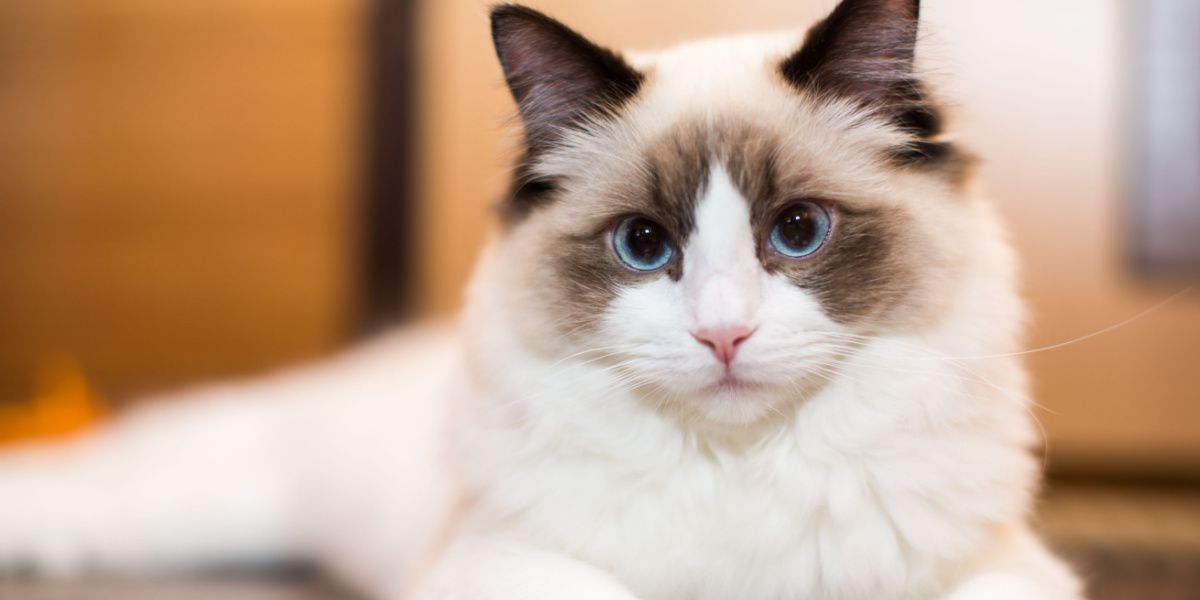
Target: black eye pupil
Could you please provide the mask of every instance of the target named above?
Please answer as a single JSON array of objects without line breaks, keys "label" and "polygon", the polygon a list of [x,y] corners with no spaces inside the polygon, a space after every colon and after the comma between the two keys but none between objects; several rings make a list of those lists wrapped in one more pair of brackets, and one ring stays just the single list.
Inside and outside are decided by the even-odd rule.
[{"label": "black eye pupil", "polygon": [[665,236],[658,226],[646,220],[636,220],[627,230],[627,246],[637,260],[647,263],[651,263],[661,256],[665,242]]},{"label": "black eye pupil", "polygon": [[785,243],[794,248],[802,248],[811,244],[818,233],[817,217],[811,207],[804,205],[796,208],[786,214],[779,224],[779,233]]}]

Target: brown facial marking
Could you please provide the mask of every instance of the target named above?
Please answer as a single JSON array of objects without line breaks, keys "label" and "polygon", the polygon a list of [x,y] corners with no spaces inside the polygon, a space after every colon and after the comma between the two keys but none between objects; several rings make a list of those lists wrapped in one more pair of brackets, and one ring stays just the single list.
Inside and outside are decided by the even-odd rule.
[{"label": "brown facial marking", "polygon": [[[861,202],[839,202],[822,193],[818,182],[823,178],[802,160],[789,156],[778,136],[763,128],[726,120],[709,129],[692,124],[681,125],[648,147],[643,156],[645,176],[634,181],[625,181],[613,198],[597,203],[596,222],[580,234],[561,237],[555,244],[553,267],[549,275],[556,283],[559,309],[566,314],[564,329],[585,332],[594,326],[620,289],[665,276],[677,281],[682,275],[682,252],[694,230],[694,209],[707,184],[711,161],[719,161],[750,205],[751,222],[762,267],[814,295],[831,319],[846,325],[867,327],[886,324],[912,302],[920,285],[919,244],[909,227],[911,216],[902,209]],[[637,214],[653,219],[670,231],[677,253],[671,264],[660,272],[644,273],[628,269],[614,256],[610,244],[611,227],[623,217]],[[779,213],[797,201],[819,201],[835,215],[834,231],[825,247],[812,257],[795,260],[772,251],[767,240]]]},{"label": "brown facial marking", "polygon": [[743,196],[753,204],[771,202],[778,198],[780,185],[784,183],[781,179],[779,150],[780,142],[776,137],[763,130],[742,125],[730,128],[723,132],[719,152],[727,172]]},{"label": "brown facial marking", "polygon": [[534,176],[531,169],[532,155],[528,150],[514,168],[507,195],[499,206],[500,216],[503,223],[510,226],[520,222],[537,208],[552,202],[559,190],[558,182],[552,179]]},{"label": "brown facial marking", "polygon": [[[795,285],[814,294],[830,317],[840,323],[850,325],[881,320],[904,303],[915,284],[916,267],[909,262],[907,231],[903,224],[908,216],[899,209],[849,207],[823,197],[810,166],[788,158],[777,137],[759,128],[740,125],[726,128],[718,151],[734,184],[750,204],[752,229],[756,237],[760,262],[768,272],[783,275]],[[769,247],[768,239],[776,219],[783,210],[799,201],[818,201],[834,215],[835,225],[830,241],[814,256],[802,259],[783,257]]]},{"label": "brown facial marking", "polygon": [[695,207],[699,198],[703,196],[707,186],[711,154],[709,150],[705,131],[698,127],[684,127],[671,135],[665,136],[648,148],[645,158],[652,176],[649,184],[651,201],[648,214],[666,226],[682,247],[694,230]]},{"label": "brown facial marking", "polygon": [[593,327],[617,293],[620,286],[647,280],[656,274],[640,273],[626,269],[615,263],[609,244],[608,230],[599,234],[564,238],[556,250],[553,272],[547,274],[548,280],[557,286],[557,297],[562,300],[556,303],[556,308],[564,318],[562,331],[584,333]]},{"label": "brown facial marking", "polygon": [[[580,234],[563,236],[555,251],[555,269],[561,279],[559,286],[568,329],[586,332],[602,314],[622,286],[632,286],[665,276],[677,282],[682,276],[682,251],[695,227],[695,205],[707,187],[710,155],[703,129],[688,127],[679,129],[649,145],[640,160],[643,167],[638,174],[627,174],[632,179],[614,182],[612,196],[599,203],[591,218],[595,221]],[[611,249],[612,229],[625,218],[637,215],[643,216],[663,226],[670,235],[676,254],[672,262],[661,270],[653,272],[638,272],[622,264]]]},{"label": "brown facial marking", "polygon": [[940,141],[918,140],[901,147],[891,148],[888,158],[893,165],[901,168],[912,169],[938,177],[956,187],[961,187],[968,182],[978,161],[975,156],[949,141]]},{"label": "brown facial marking", "polygon": [[815,296],[831,319],[844,325],[879,324],[889,320],[894,310],[904,305],[917,283],[916,270],[903,246],[907,243],[903,228],[906,216],[897,210],[868,209],[851,212],[843,209],[836,214],[834,231],[825,247],[810,258],[793,259],[782,256],[767,247],[766,238],[773,226],[774,213],[755,229],[763,232],[760,241],[760,259],[767,272],[784,276],[795,285],[810,292]]}]

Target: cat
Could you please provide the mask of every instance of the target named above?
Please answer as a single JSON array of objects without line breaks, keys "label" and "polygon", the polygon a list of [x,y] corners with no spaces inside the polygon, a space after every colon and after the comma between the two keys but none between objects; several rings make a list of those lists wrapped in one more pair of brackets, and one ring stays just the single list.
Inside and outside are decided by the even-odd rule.
[{"label": "cat", "polygon": [[149,406],[71,444],[25,448],[0,455],[0,566],[46,575],[162,573],[218,564],[312,559],[372,597],[435,600],[596,599],[1076,599],[1081,585],[1025,524],[1039,478],[1023,368],[1016,354],[1024,309],[1015,291],[1015,259],[990,205],[970,192],[972,157],[946,135],[940,111],[914,65],[918,0],[845,0],[807,32],[714,39],[647,54],[618,55],[531,8],[501,4],[490,13],[496,50],[519,111],[526,144],[501,214],[502,230],[481,256],[459,324],[420,326],[384,335],[332,361],[261,380],[199,389]]}]

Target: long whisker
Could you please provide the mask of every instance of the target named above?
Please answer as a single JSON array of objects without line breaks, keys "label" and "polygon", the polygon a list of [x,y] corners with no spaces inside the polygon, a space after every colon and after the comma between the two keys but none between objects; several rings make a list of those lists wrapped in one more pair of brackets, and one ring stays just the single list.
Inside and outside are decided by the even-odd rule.
[{"label": "long whisker", "polygon": [[1190,286],[1155,305],[1139,313],[1120,322],[1089,334],[1066,341],[1028,350],[1004,354],[963,357],[956,357],[960,359],[976,359],[999,358],[1032,354],[1056,350],[1100,336],[1125,327],[1158,311],[1193,291],[1194,286]]},{"label": "long whisker", "polygon": [[[1053,351],[1089,340],[1112,332],[1130,325],[1147,317],[1193,292],[1196,286],[1189,286],[1152,306],[1126,319],[1088,334],[1064,341],[1030,349],[1005,353],[978,355],[956,356],[937,356],[931,358],[950,360],[978,360],[1015,357]],[[841,332],[821,332],[826,334],[849,335],[855,335]]]},{"label": "long whisker", "polygon": [[[972,377],[966,378],[956,373],[943,373],[932,371],[920,371],[905,369],[901,371],[922,374],[933,374],[953,376],[965,380],[974,380],[989,386],[1008,397],[1015,394],[1018,396],[1017,400],[1029,404],[1053,414],[1058,414],[1045,406],[1040,404],[1026,394],[1022,394],[998,385],[965,364],[959,359],[940,354],[927,348],[894,340],[887,340],[886,344],[895,345],[929,356],[924,358],[932,358],[948,362]],[[861,339],[863,344],[872,339],[862,336],[840,332],[829,332],[826,334],[834,337],[847,336]],[[882,357],[869,357],[882,363]],[[898,361],[902,357],[895,357]]]}]

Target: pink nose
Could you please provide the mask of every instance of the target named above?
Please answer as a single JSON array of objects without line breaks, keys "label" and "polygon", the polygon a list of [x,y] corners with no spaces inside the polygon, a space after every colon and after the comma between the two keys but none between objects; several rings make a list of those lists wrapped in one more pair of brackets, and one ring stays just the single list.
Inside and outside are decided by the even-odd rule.
[{"label": "pink nose", "polygon": [[718,359],[727,366],[731,364],[735,356],[738,346],[752,335],[756,329],[743,325],[727,325],[700,329],[694,332],[693,335],[697,341],[709,347]]}]

